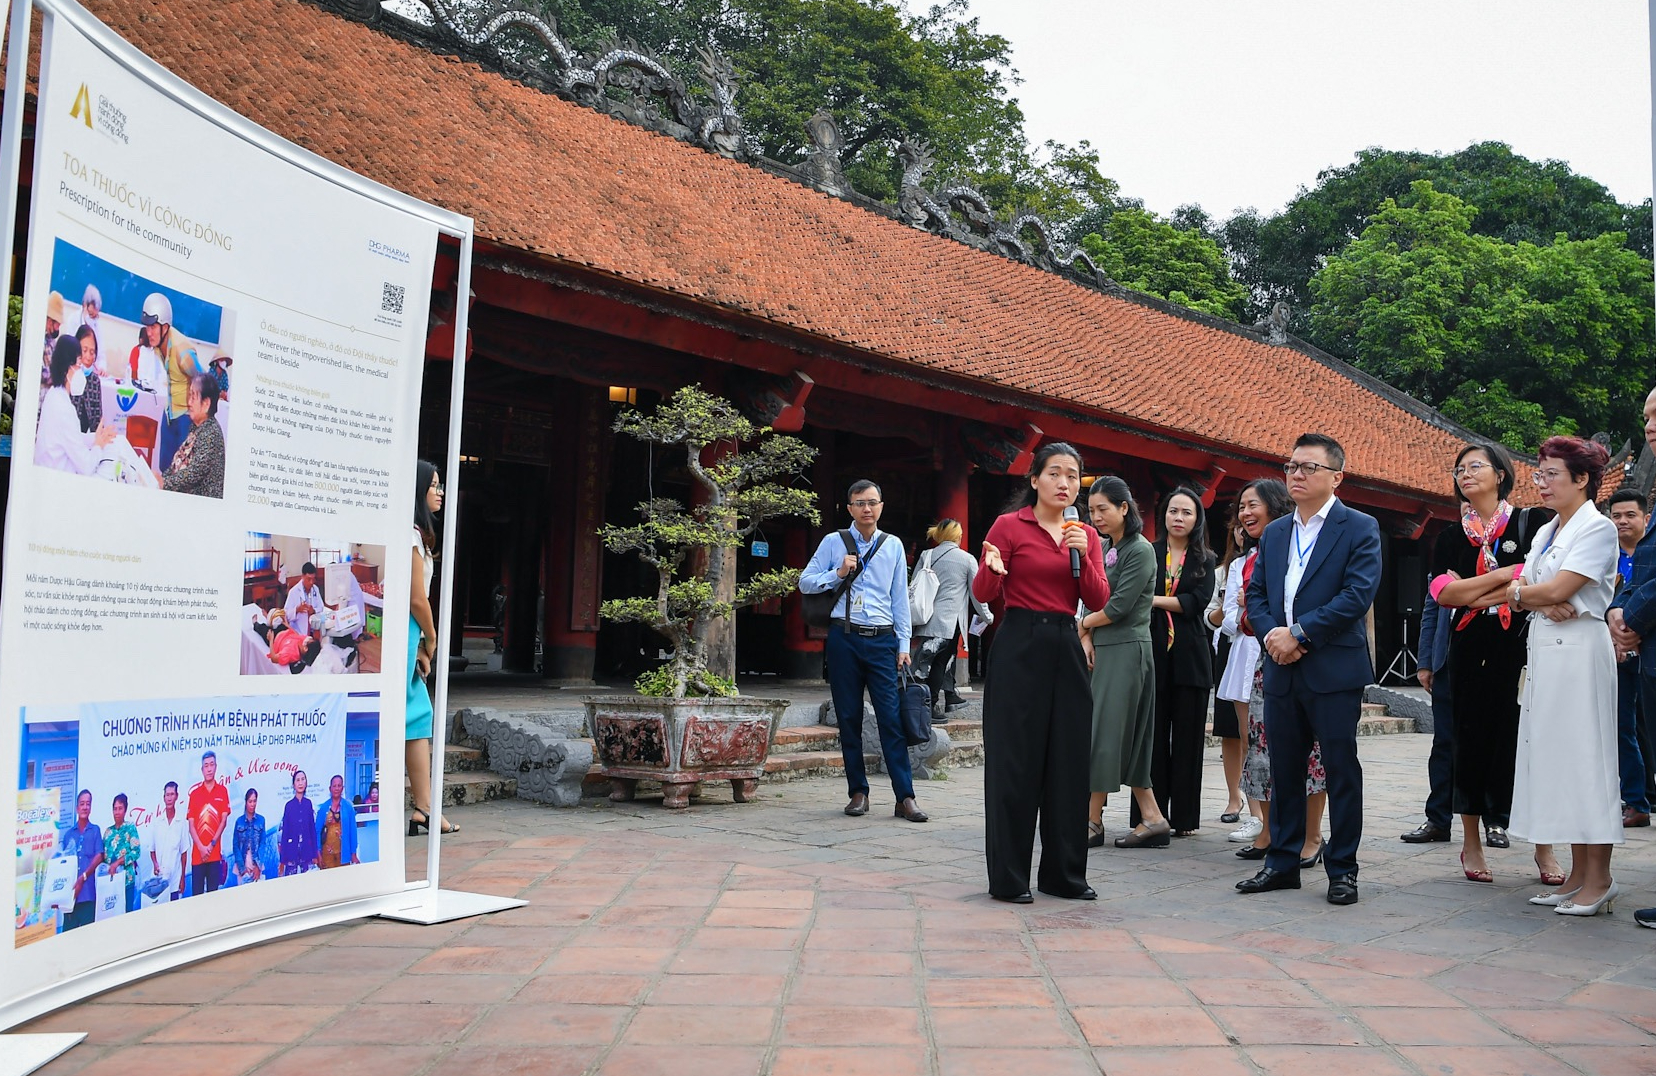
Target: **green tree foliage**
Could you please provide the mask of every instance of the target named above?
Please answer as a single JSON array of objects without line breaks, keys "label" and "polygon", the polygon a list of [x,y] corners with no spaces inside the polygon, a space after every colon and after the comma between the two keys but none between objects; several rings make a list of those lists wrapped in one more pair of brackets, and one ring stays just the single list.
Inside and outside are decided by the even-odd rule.
[{"label": "green tree foliage", "polygon": [[[1288,302],[1296,312],[1295,331],[1307,332],[1305,314],[1312,302],[1310,280],[1323,261],[1347,247],[1388,199],[1402,200],[1415,182],[1423,180],[1475,207],[1470,232],[1512,243],[1550,244],[1558,233],[1574,240],[1624,232],[1627,247],[1650,257],[1652,215],[1648,201],[1642,206],[1622,206],[1601,184],[1573,172],[1563,160],[1533,161],[1516,154],[1504,143],[1486,141],[1449,155],[1365,149],[1353,164],[1320,172],[1315,188],[1303,191],[1279,214],[1267,217],[1249,209],[1227,221],[1222,232],[1235,274],[1250,290],[1254,317],[1279,300]],[[1333,342],[1316,336],[1314,328],[1308,335],[1318,345],[1334,350]]]},{"label": "green tree foliage", "polygon": [[[648,414],[625,409],[614,422],[616,432],[683,452],[684,464],[703,497],[693,508],[668,498],[657,498],[638,504],[639,523],[628,526],[604,525],[599,534],[609,552],[634,554],[657,573],[658,587],[654,596],[604,601],[599,612],[606,620],[642,623],[668,638],[674,655],[664,669],[645,674],[638,682],[639,691],[676,697],[731,694],[733,667],[709,671],[709,642],[716,625],[728,619],[736,608],[790,593],[798,581],[798,569],[780,569],[756,573],[738,586],[724,551],[740,547],[766,520],[793,515],[815,524],[820,519],[813,492],[786,484],[806,472],[817,451],[801,440],[757,427],[728,402],[689,384]],[[708,458],[707,449],[723,442],[747,446]]]},{"label": "green tree foliage", "polygon": [[900,193],[895,143],[905,137],[926,141],[937,161],[937,175],[973,184],[1003,213],[1027,207],[1060,223],[1116,196],[1116,184],[1100,173],[1098,154],[1089,144],[1030,146],[1022,112],[1011,92],[1019,80],[1011,64],[1011,45],[1004,37],[983,33],[967,12],[967,0],[948,0],[916,15],[887,0],[539,0],[567,38],[583,49],[613,38],[635,41],[658,52],[685,72],[695,64],[697,48],[711,44],[732,60],[740,85],[737,102],[749,137],[765,157],[796,164],[810,145],[803,125],[819,108],[833,113],[845,140],[843,163],[857,191],[890,202]]},{"label": "green tree foliage", "polygon": [[1179,212],[1186,228],[1160,219],[1145,209],[1133,207],[1116,210],[1103,221],[1100,230],[1082,236],[1079,243],[1105,274],[1122,285],[1218,317],[1238,319],[1246,303],[1248,291],[1230,276],[1227,260],[1216,240],[1200,232],[1206,216],[1198,209],[1183,206]]},{"label": "green tree foliage", "polygon": [[1628,248],[1620,231],[1574,240],[1562,232],[1545,243],[1505,241],[1474,231],[1482,211],[1464,200],[1417,179],[1402,199],[1386,198],[1360,235],[1310,279],[1312,329],[1317,337],[1373,375],[1428,402],[1471,429],[1523,450],[1533,450],[1541,438],[1555,432],[1609,432],[1617,438],[1632,434],[1633,400],[1653,368],[1652,303],[1656,300],[1651,261]]}]

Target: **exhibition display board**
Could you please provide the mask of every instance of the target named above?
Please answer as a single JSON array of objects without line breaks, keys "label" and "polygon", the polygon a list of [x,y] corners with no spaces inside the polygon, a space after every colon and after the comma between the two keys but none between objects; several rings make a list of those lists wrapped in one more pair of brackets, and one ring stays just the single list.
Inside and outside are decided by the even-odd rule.
[{"label": "exhibition display board", "polygon": [[[0,605],[0,768],[17,782],[2,801],[18,835],[11,876],[15,915],[0,954],[0,1029],[107,986],[215,951],[346,917],[408,909],[401,827],[417,423],[433,266],[441,233],[460,238],[462,294],[470,266],[471,222],[354,176],[256,127],[163,71],[68,0],[35,0],[42,19],[22,338]],[[20,60],[9,69],[5,131],[14,193],[23,81]],[[12,11],[11,57],[26,40],[30,5]]]}]

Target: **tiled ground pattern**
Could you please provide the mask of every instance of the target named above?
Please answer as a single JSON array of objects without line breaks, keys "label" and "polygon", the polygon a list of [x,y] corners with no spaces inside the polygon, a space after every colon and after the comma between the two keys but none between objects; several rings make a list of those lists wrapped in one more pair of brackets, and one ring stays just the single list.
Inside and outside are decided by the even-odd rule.
[{"label": "tiled ground pattern", "polygon": [[[1459,881],[1451,845],[1403,846],[1394,836],[1416,822],[1427,736],[1365,738],[1368,797],[1362,904],[1332,909],[1317,878],[1304,891],[1242,899],[1230,887],[1243,873],[1217,822],[1166,851],[1094,851],[1091,873],[1102,899],[1090,906],[1042,898],[1025,910],[989,902],[982,892],[981,771],[961,771],[920,791],[934,822],[921,827],[890,819],[888,792],[865,820],[842,817],[843,786],[820,780],[763,788],[759,803],[731,805],[726,788],[683,814],[646,802],[558,811],[510,802],[462,809],[463,833],[445,844],[446,885],[528,897],[526,908],[428,929],[379,921],[347,925],[221,957],[131,985],[36,1022],[29,1030],[90,1030],[91,1040],[44,1070],[52,1074],[531,1074],[907,1076],[1344,1072],[1482,1076],[1656,1073],[1656,933],[1632,926],[1631,908],[1656,902],[1656,836],[1636,830],[1615,861],[1627,897],[1615,917],[1569,921],[1524,901],[1537,887],[1525,848],[1492,854],[1496,885]],[[1209,805],[1221,803],[1217,758],[1209,753]],[[1125,805],[1112,805],[1106,822],[1119,832]]]}]

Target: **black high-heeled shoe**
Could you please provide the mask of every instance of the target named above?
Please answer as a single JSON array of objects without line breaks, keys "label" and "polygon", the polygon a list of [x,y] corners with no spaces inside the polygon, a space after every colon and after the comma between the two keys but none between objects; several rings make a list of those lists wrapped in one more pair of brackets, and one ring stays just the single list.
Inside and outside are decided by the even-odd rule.
[{"label": "black high-heeled shoe", "polygon": [[1310,869],[1316,867],[1323,857],[1324,849],[1323,844],[1319,843],[1316,852],[1310,857],[1301,858],[1299,862],[1302,869]]},{"label": "black high-heeled shoe", "polygon": [[[409,837],[419,836],[423,832],[429,830],[429,816],[415,809],[409,814],[407,833]],[[420,816],[417,820],[415,815]]]}]

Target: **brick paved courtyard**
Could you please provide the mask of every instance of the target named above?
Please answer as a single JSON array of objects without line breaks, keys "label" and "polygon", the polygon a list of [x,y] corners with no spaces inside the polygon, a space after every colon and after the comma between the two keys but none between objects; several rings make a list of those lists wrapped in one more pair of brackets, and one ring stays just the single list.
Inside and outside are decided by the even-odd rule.
[{"label": "brick paved courtyard", "polygon": [[[1494,886],[1460,881],[1451,845],[1407,846],[1394,837],[1418,822],[1429,736],[1364,737],[1368,808],[1360,905],[1330,908],[1319,870],[1301,891],[1243,899],[1230,888],[1246,872],[1217,822],[1166,850],[1092,852],[1096,905],[1042,898],[1022,909],[990,902],[983,892],[981,770],[963,769],[919,789],[933,822],[921,827],[890,818],[890,792],[877,786],[868,818],[843,818],[844,783],[826,779],[762,786],[759,803],[732,805],[727,785],[687,812],[669,813],[653,801],[558,810],[509,801],[456,810],[463,832],[445,843],[445,885],[527,897],[528,907],[436,928],[362,921],[239,952],[139,982],[38,1021],[23,1030],[88,1030],[91,1039],[43,1071],[54,1074],[535,1074],[777,1074],[910,1076],[1231,1073],[1656,1074],[1656,932],[1634,928],[1630,911],[1656,902],[1656,830],[1633,830],[1614,867],[1625,893],[1614,917],[1570,921],[1524,901],[1539,889],[1526,847],[1491,853]],[[1224,802],[1216,752],[1208,752],[1209,817]],[[1125,827],[1125,795],[1105,815],[1112,834]]]}]

